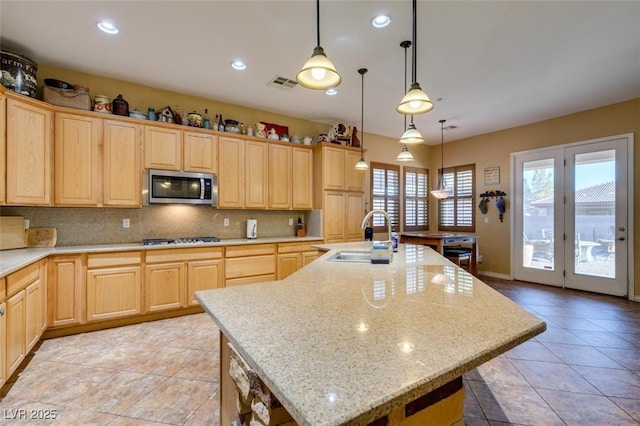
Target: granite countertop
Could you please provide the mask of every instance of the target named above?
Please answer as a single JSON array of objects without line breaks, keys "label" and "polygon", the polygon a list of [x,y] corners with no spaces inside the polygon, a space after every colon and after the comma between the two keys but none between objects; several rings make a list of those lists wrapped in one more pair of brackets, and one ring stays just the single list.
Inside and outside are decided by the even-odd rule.
[{"label": "granite countertop", "polygon": [[317,245],[331,251],[282,281],[197,292],[197,297],[229,340],[300,425],[366,424],[450,381],[545,330],[545,323],[426,246],[401,244],[390,265],[332,262],[326,259],[337,250],[369,249],[371,242]]},{"label": "granite countertop", "polygon": [[322,241],[322,237],[309,236],[303,237],[295,237],[273,237],[253,239],[224,239],[219,242],[211,243],[194,243],[162,245],[152,245],[146,246],[141,243],[115,244],[75,246],[66,246],[47,248],[29,248],[8,250],[0,251],[0,278],[18,270],[34,262],[51,255],[89,253],[112,252],[134,250],[152,250],[174,248],[217,247],[252,244],[282,243],[295,242],[313,242]]}]

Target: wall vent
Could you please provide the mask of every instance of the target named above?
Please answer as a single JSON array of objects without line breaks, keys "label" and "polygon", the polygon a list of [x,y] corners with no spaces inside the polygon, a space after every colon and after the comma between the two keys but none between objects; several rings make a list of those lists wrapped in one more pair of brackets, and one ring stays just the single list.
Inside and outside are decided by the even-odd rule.
[{"label": "wall vent", "polygon": [[267,85],[269,86],[278,88],[284,90],[290,90],[296,86],[298,84],[296,80],[292,80],[285,77],[279,76],[275,76]]}]

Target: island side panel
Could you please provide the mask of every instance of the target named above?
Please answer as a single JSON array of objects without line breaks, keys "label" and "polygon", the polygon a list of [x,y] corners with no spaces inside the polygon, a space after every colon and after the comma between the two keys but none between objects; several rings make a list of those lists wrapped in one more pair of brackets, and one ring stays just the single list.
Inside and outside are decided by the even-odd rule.
[{"label": "island side panel", "polygon": [[235,385],[229,373],[230,361],[230,350],[228,344],[228,340],[224,334],[220,331],[220,388],[219,392],[220,414],[220,425],[231,425],[237,416],[237,410],[236,406],[237,392]]}]

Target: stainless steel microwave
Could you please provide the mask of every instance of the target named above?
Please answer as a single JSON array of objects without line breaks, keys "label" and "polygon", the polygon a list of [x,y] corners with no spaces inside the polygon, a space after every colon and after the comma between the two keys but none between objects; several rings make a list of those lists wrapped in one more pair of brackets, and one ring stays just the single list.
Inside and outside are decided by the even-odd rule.
[{"label": "stainless steel microwave", "polygon": [[149,204],[189,204],[217,206],[217,176],[213,174],[160,170],[150,169],[145,184],[145,188],[148,192],[147,197]]}]

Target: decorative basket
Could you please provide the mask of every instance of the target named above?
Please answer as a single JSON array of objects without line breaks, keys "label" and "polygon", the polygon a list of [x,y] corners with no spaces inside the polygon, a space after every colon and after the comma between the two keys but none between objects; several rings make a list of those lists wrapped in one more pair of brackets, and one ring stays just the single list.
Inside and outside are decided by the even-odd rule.
[{"label": "decorative basket", "polygon": [[44,101],[54,105],[73,108],[81,109],[90,111],[92,108],[92,102],[90,96],[86,91],[80,90],[70,90],[62,89],[46,86],[43,87],[43,99]]}]

